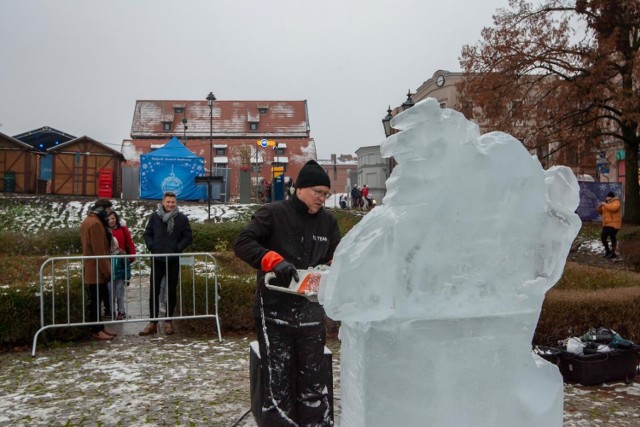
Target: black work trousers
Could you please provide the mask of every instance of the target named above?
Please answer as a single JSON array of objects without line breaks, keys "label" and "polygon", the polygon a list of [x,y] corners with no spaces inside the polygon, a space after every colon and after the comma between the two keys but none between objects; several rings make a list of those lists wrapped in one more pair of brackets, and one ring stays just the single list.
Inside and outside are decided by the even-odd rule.
[{"label": "black work trousers", "polygon": [[328,389],[322,378],[328,378],[322,373],[326,334],[324,322],[314,322],[293,324],[268,318],[264,319],[257,318],[256,322],[261,358],[261,380],[263,388],[262,426],[276,427],[283,426],[333,426],[330,412]]},{"label": "black work trousers", "polygon": [[[97,322],[101,320],[100,312],[101,310],[101,305],[108,301],[108,288],[106,282],[101,284],[89,284],[87,285],[89,292],[89,305],[88,309],[89,313],[89,322]],[[91,325],[90,328],[94,333],[100,332],[104,329],[104,325],[100,324],[95,325]]]},{"label": "black work trousers", "polygon": [[[615,252],[617,245],[617,234],[618,230],[613,227],[608,226],[604,226],[601,231],[601,240],[604,246],[606,254],[608,254],[612,251]],[[608,240],[610,237],[612,249],[610,251],[609,247]]]},{"label": "black work trousers", "polygon": [[[177,285],[179,278],[180,265],[178,259],[170,259],[165,262],[165,258],[154,258],[153,263],[153,268],[151,274],[151,286],[149,302],[149,311],[152,319],[157,319],[159,310],[162,279],[165,278],[167,297],[167,306],[166,317],[173,316],[176,304]],[[157,320],[152,320],[152,323],[157,323]]]}]

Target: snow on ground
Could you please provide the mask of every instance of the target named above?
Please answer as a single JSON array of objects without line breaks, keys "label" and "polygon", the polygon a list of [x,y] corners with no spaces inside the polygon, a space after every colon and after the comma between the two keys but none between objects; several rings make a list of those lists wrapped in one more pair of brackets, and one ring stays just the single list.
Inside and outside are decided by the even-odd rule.
[{"label": "snow on ground", "polygon": [[[35,359],[26,351],[0,354],[0,426],[64,425],[151,426],[191,425],[198,426],[255,426],[251,413],[234,425],[250,407],[249,384],[249,343],[254,337],[225,337],[222,343],[211,337],[189,337],[180,333],[180,322],[176,321],[177,334],[169,337],[160,334],[153,338],[139,337],[136,333],[145,325],[138,323],[128,323],[115,326],[120,336],[111,342],[82,342],[48,349],[40,342]],[[619,426],[640,426],[640,384],[615,383],[598,387],[585,387],[578,385],[565,385],[564,427]],[[72,201],[63,203],[23,205],[18,215],[21,230],[32,233],[45,229],[79,226],[92,201]],[[153,212],[157,203],[151,202],[115,200],[115,209],[122,213],[134,233],[142,233],[148,215]],[[219,221],[247,217],[256,205],[216,205],[211,205],[211,217]],[[208,218],[207,204],[181,203],[180,208],[192,221],[201,222]],[[339,341],[329,340],[328,345],[334,353],[334,395],[339,398]],[[603,253],[601,241],[594,240],[581,243],[580,251]],[[330,208],[337,204],[337,194],[325,203]],[[337,421],[340,414],[340,400],[335,400]],[[0,216],[5,208],[0,206]]]},{"label": "snow on ground", "polygon": [[587,251],[599,255],[604,254],[604,247],[601,241],[599,240],[589,240],[581,243],[579,249],[581,251]]},{"label": "snow on ground", "polygon": [[[249,345],[254,336],[226,336],[221,344],[217,339],[184,336],[177,320],[176,325],[177,334],[170,336],[159,334],[152,338],[137,336],[136,332],[144,326],[140,323],[124,324],[114,328],[121,334],[111,342],[84,342],[51,349],[40,347],[34,358],[26,351],[0,354],[0,391],[0,426],[62,425],[147,426],[191,425],[196,426],[256,426],[251,414],[239,421],[250,408],[249,381]],[[598,387],[585,387],[578,385],[565,385],[564,427],[616,426],[640,426],[640,384],[615,383]],[[334,395],[337,426],[340,414],[339,341],[330,338],[327,343],[333,354]]]},{"label": "snow on ground", "polygon": [[[89,199],[81,200],[72,200],[65,203],[49,197],[24,196],[25,199],[34,198],[34,203],[24,204],[18,209],[9,207],[9,205],[0,205],[0,215],[8,215],[8,209],[13,209],[9,215],[14,219],[15,226],[26,233],[35,233],[44,230],[72,227],[79,227],[94,200]],[[157,209],[159,201],[129,200],[112,199],[116,211],[123,218],[134,235],[142,235],[148,216]],[[249,220],[251,213],[257,209],[259,205],[251,204],[245,204],[227,205],[215,203],[210,206],[210,216],[213,221],[220,222]],[[207,203],[187,202],[181,202],[177,203],[180,211],[186,214],[192,222],[203,222],[209,219],[209,207]],[[335,194],[325,201],[325,207],[330,208],[338,207],[339,194]]]}]

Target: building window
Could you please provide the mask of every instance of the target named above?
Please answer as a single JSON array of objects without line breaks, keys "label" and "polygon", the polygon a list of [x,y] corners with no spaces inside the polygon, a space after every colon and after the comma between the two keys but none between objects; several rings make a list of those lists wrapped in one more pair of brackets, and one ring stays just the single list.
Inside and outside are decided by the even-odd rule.
[{"label": "building window", "polygon": [[284,156],[285,154],[285,148],[281,147],[277,147],[276,146],[275,151],[276,156]]},{"label": "building window", "polygon": [[179,114],[184,112],[184,108],[180,107],[175,107],[174,109],[174,113]]},{"label": "building window", "polygon": [[163,130],[166,131],[170,131],[171,129],[171,122],[163,122]]},{"label": "building window", "polygon": [[268,108],[266,107],[259,107],[258,110],[260,114],[266,114],[268,110]]},{"label": "building window", "polygon": [[258,123],[256,122],[250,122],[249,125],[250,130],[252,131],[256,131],[258,128]]},{"label": "building window", "polygon": [[446,102],[440,102],[439,105],[441,109],[447,108],[446,107]]},{"label": "building window", "polygon": [[214,166],[214,168],[227,168],[228,166],[228,164],[226,163],[216,163]]},{"label": "building window", "polygon": [[225,156],[226,154],[226,149],[224,148],[216,148],[215,151],[215,155],[218,156]]}]

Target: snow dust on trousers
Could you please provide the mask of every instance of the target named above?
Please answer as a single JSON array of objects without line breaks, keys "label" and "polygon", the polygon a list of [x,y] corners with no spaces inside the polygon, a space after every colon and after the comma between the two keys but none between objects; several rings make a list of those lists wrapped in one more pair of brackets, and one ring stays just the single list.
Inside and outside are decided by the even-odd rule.
[{"label": "snow dust on trousers", "polygon": [[324,315],[320,316],[314,315],[306,309],[288,313],[293,315],[294,319],[287,321],[265,317],[263,310],[260,317],[255,319],[261,358],[261,380],[263,388],[262,426],[329,426],[334,425],[330,416],[328,389],[324,383],[325,375],[323,375],[324,345],[326,338]]}]

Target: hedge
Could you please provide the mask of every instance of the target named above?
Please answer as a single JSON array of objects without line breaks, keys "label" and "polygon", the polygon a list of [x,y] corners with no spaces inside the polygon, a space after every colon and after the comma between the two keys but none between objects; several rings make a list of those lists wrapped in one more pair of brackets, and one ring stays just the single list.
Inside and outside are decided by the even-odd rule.
[{"label": "hedge", "polygon": [[[556,345],[558,340],[584,334],[589,328],[603,326],[616,330],[625,338],[640,343],[640,275],[636,273],[568,263],[560,281],[546,296],[533,342],[542,345]],[[37,282],[39,267],[46,257],[81,254],[79,227],[44,231],[35,236],[7,230],[0,232],[0,270],[3,274],[0,290],[0,347],[30,343],[40,324],[40,313]],[[193,223],[194,241],[188,250],[194,252],[213,252],[219,266],[219,307],[223,332],[246,332],[254,329],[251,307],[255,290],[255,275],[253,269],[233,255],[232,244],[246,223],[224,222],[220,223]],[[621,252],[632,259],[632,265],[640,265],[640,229],[630,227],[621,231]],[[86,328],[54,328],[43,333],[43,340],[74,340],[86,334]],[[348,212],[336,211],[342,234],[346,234],[361,218]],[[197,333],[215,333],[212,321],[185,321],[181,326]],[[65,316],[64,301],[56,299],[56,316]],[[50,316],[52,303],[49,293],[45,299],[45,312]],[[196,292],[202,293],[204,280],[196,277]],[[76,302],[82,297],[79,290],[72,292],[71,299]],[[597,232],[598,227],[589,224],[586,231]],[[134,236],[134,240],[140,242],[143,236]],[[71,315],[76,319],[80,312],[74,311]],[[191,297],[188,292],[184,297],[189,302]],[[198,296],[196,300],[202,303],[202,296]]]},{"label": "hedge", "polygon": [[[6,348],[10,346],[30,344],[40,325],[40,308],[39,285],[32,284],[28,285],[3,285],[0,289],[0,347]],[[223,332],[246,332],[253,329],[254,323],[251,314],[251,307],[255,290],[255,278],[247,276],[226,276],[222,275],[218,277],[219,289],[219,313]],[[69,281],[69,305],[66,299],[66,287],[61,282],[56,287],[55,302],[50,291],[44,291],[44,302],[45,324],[64,324],[69,319],[71,323],[82,322],[82,287],[79,277],[72,277]],[[67,341],[89,336],[88,328],[75,327],[75,328],[64,327],[62,328],[50,328],[41,334],[42,342],[53,341]],[[197,276],[195,281],[196,297],[196,307],[195,314],[205,314],[205,280],[203,276]],[[182,320],[183,326],[197,332],[216,333],[212,320]],[[191,306],[193,286],[182,286],[183,300],[190,302],[183,305],[183,314],[187,315],[194,314]],[[214,313],[212,281],[209,281],[209,313]],[[183,272],[184,283],[192,283],[186,268]],[[52,308],[55,303],[55,316],[52,316]],[[88,293],[85,293],[85,305],[88,300]]]},{"label": "hedge", "polygon": [[565,291],[552,289],[547,293],[534,337],[533,342],[539,345],[555,346],[559,341],[571,336],[581,336],[587,332],[590,327],[605,327],[615,330],[624,338],[640,344],[640,287],[628,287],[627,288],[601,289],[593,291],[569,290]]}]

